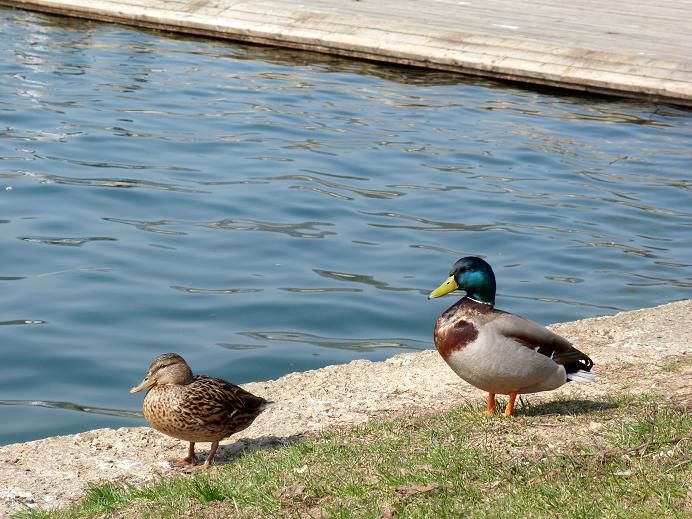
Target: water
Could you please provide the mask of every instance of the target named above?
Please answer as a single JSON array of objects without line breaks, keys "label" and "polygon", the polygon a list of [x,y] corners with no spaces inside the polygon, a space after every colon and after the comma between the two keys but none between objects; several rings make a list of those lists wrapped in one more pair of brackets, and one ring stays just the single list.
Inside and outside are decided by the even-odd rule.
[{"label": "water", "polygon": [[430,348],[433,321],[452,299],[427,302],[425,295],[442,281],[458,256],[481,254],[496,268],[499,306],[547,324],[649,306],[689,297],[692,284],[691,122],[689,112],[667,106],[533,90],[434,72],[381,66],[300,53],[167,36],[119,27],[0,9],[0,187],[1,273],[0,444],[107,426],[143,425],[137,414],[142,397],[128,394],[157,354],[176,350],[197,370],[243,383],[360,358],[379,360],[402,351]]}]

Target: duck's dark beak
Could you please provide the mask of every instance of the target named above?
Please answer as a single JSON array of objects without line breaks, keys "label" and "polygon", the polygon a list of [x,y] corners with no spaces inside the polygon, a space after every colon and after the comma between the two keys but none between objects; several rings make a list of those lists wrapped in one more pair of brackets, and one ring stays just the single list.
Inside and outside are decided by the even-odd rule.
[{"label": "duck's dark beak", "polygon": [[450,275],[439,287],[434,290],[428,295],[428,299],[440,297],[456,290],[460,287],[459,286],[455,279],[453,275]]},{"label": "duck's dark beak", "polygon": [[155,379],[148,376],[144,378],[144,379],[139,385],[134,387],[130,389],[130,393],[136,393],[148,388],[151,387],[156,384],[156,380]]}]

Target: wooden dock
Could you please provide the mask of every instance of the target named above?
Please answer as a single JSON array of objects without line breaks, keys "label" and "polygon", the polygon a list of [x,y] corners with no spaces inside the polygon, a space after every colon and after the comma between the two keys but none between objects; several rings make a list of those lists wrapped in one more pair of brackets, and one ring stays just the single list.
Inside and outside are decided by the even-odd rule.
[{"label": "wooden dock", "polygon": [[692,0],[671,0],[618,2],[614,0],[576,0],[572,2],[489,0],[481,2],[445,0],[0,0],[0,5],[150,28],[300,49],[393,63],[419,66],[487,77],[692,106]]}]

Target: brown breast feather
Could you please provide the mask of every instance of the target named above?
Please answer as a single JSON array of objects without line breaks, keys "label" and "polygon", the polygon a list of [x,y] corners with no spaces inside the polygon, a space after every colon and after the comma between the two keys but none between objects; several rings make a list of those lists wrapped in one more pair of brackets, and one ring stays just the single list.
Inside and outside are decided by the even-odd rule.
[{"label": "brown breast feather", "polygon": [[472,322],[460,320],[450,325],[440,327],[436,327],[434,338],[436,346],[439,352],[445,360],[454,352],[462,349],[468,344],[475,340],[478,335],[478,331]]},{"label": "brown breast feather", "polygon": [[444,312],[438,320],[434,332],[434,338],[437,349],[445,360],[454,352],[462,349],[475,340],[478,336],[478,326],[495,318],[493,306],[476,302],[468,298],[464,297]]}]

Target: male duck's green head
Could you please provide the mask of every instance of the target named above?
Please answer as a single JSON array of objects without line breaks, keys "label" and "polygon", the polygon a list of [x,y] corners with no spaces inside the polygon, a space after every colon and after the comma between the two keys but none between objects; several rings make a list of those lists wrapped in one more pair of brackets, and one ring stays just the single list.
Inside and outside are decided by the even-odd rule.
[{"label": "male duck's green head", "polygon": [[463,257],[454,264],[449,276],[445,282],[429,294],[428,299],[439,297],[458,289],[464,290],[467,296],[477,301],[488,304],[494,305],[495,301],[496,286],[495,277],[492,269],[488,263],[480,257]]}]

